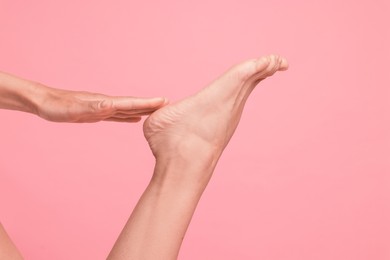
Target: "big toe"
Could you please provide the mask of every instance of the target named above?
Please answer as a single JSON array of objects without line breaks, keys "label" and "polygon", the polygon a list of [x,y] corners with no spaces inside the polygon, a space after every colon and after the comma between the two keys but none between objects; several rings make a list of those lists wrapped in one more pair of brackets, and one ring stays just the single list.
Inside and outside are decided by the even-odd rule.
[{"label": "big toe", "polygon": [[288,69],[288,63],[286,59],[278,55],[269,55],[256,59],[252,59],[237,65],[231,71],[237,73],[239,79],[243,81],[252,80],[256,81],[259,80],[264,79],[273,75],[278,71],[283,71]]},{"label": "big toe", "polygon": [[287,59],[284,58],[283,57],[280,65],[280,69],[278,69],[283,71],[288,69],[289,65]]},{"label": "big toe", "polygon": [[258,59],[257,64],[257,74],[258,74],[264,77],[268,77],[271,76],[278,71],[283,70],[287,70],[288,68],[288,63],[286,59],[278,55],[269,55]]}]

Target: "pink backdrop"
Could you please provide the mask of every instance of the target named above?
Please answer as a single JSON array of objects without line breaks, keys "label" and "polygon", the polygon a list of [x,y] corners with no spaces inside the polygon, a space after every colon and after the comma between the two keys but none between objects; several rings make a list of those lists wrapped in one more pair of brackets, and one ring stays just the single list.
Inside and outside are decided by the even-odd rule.
[{"label": "pink backdrop", "polygon": [[[116,95],[163,96],[176,100],[195,92],[236,62],[268,53],[280,53],[289,59],[290,70],[262,83],[248,102],[241,124],[222,158],[197,210],[180,253],[180,259],[287,259],[292,260],[327,259],[390,259],[390,124],[389,120],[390,4],[388,0],[265,1],[253,0],[227,1],[143,1],[48,1],[2,0],[0,6],[0,70],[5,71],[61,88],[99,92]],[[141,124],[100,123],[79,125],[48,123],[32,115],[0,110],[0,219],[27,259],[103,259],[107,255],[151,175],[154,160],[143,138]]]}]

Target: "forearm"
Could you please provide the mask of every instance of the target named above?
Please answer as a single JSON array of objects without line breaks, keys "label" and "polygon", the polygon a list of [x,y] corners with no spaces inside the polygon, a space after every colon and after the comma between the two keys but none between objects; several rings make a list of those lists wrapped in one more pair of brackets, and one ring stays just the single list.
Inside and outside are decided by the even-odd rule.
[{"label": "forearm", "polygon": [[0,73],[0,109],[6,109],[22,111],[37,114],[38,105],[44,95],[45,87],[37,83],[26,80],[1,72]]},{"label": "forearm", "polygon": [[152,180],[143,194],[116,243],[108,259],[176,259],[184,236],[200,198],[207,185],[215,166],[216,160],[208,160],[187,161],[179,159],[161,162],[157,162]]}]

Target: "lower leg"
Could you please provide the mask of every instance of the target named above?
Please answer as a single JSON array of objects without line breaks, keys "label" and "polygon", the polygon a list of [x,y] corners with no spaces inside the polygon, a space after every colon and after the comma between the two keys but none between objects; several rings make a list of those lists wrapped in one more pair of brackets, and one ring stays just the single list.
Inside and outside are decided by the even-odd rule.
[{"label": "lower leg", "polygon": [[112,250],[108,259],[176,259],[183,238],[197,204],[206,185],[214,167],[212,160],[193,163],[195,159],[183,158],[165,161],[157,161],[154,174],[147,188],[139,201]]},{"label": "lower leg", "polygon": [[156,159],[156,164],[154,173],[150,183],[142,196],[110,253],[108,259],[176,259],[184,236],[201,195],[206,187],[219,158],[234,132],[239,122],[246,101],[251,92],[260,81],[272,75],[277,71],[287,69],[287,61],[277,56],[272,55],[267,57],[251,60],[235,66],[207,87],[196,94],[175,104],[166,106],[152,114],[144,123],[144,130],[145,136]]},{"label": "lower leg", "polygon": [[19,260],[24,258],[22,256],[8,235],[1,223],[0,224],[0,259],[15,260]]}]

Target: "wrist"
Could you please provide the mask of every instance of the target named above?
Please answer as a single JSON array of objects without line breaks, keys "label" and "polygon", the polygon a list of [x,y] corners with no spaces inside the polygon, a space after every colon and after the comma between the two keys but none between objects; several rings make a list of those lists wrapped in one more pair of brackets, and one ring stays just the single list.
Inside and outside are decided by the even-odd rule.
[{"label": "wrist", "polygon": [[28,113],[29,112],[38,116],[41,116],[39,115],[40,113],[39,112],[44,103],[47,98],[48,92],[49,92],[49,88],[39,83],[35,82],[27,82],[28,86],[27,89],[28,89],[25,93],[25,97],[24,97],[27,102],[26,103],[29,109]]},{"label": "wrist", "polygon": [[22,79],[5,73],[0,73],[0,108],[15,110],[37,114],[39,106],[45,93],[45,87],[41,84]]}]

